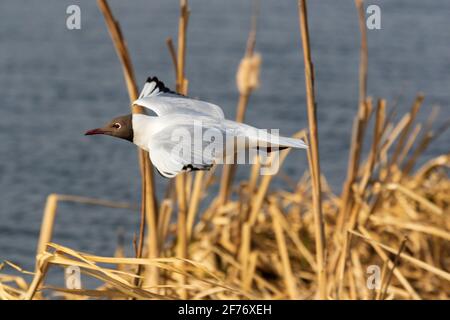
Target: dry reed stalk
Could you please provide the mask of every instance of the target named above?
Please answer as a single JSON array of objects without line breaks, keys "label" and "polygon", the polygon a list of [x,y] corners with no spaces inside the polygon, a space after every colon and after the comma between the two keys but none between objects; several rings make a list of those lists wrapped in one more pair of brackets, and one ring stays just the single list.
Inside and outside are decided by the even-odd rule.
[{"label": "dry reed stalk", "polygon": [[413,153],[404,166],[403,171],[404,174],[409,174],[412,170],[418,158],[424,151],[427,148],[433,137],[433,135],[431,132],[427,132],[423,137],[418,146],[414,151]]},{"label": "dry reed stalk", "polygon": [[247,292],[251,291],[253,281],[255,276],[258,254],[257,252],[252,252],[249,257],[248,259],[248,263],[245,282],[244,282],[242,287],[245,292]]},{"label": "dry reed stalk", "polygon": [[443,214],[443,209],[440,208],[422,196],[397,183],[390,183],[385,185],[386,190],[391,190],[398,191],[405,195],[407,197],[419,203],[431,212],[437,215],[442,216]]},{"label": "dry reed stalk", "polygon": [[188,207],[190,207],[190,200],[192,192],[193,182],[193,175],[189,174],[186,174],[185,192],[187,201]]},{"label": "dry reed stalk", "polygon": [[260,161],[259,159],[255,159],[255,163],[252,166],[251,173],[250,171],[250,176],[247,187],[247,192],[251,197],[254,193],[258,182],[260,169]]},{"label": "dry reed stalk", "polygon": [[320,299],[327,299],[327,283],[325,269],[325,251],[326,245],[324,221],[322,211],[320,172],[319,145],[317,127],[316,106],[314,90],[314,76],[310,48],[307,15],[306,0],[298,0],[300,24],[300,30],[301,34],[303,51],[305,70],[305,80],[307,100],[308,119],[310,139],[310,147],[308,150],[311,155],[311,162],[310,171],[312,179],[313,193],[313,202],[315,226],[316,252],[319,295]]},{"label": "dry reed stalk", "polygon": [[368,58],[367,36],[365,22],[364,4],[362,0],[355,0],[355,4],[358,12],[359,27],[361,35],[360,63],[359,70],[359,94],[358,113],[353,125],[353,130],[348,167],[347,175],[342,194],[342,203],[339,215],[339,225],[342,229],[345,224],[348,214],[351,210],[353,201],[352,188],[357,173],[359,169],[359,164],[364,136],[365,126],[369,117],[366,104],[367,90]]},{"label": "dry reed stalk", "polygon": [[275,234],[279,252],[283,267],[283,276],[284,280],[290,299],[298,299],[299,295],[296,284],[296,279],[293,274],[290,262],[288,253],[286,240],[284,236],[282,225],[279,217],[283,215],[279,210],[278,204],[273,199],[269,207],[269,211],[271,214],[273,227]]},{"label": "dry reed stalk", "polygon": [[355,0],[355,4],[358,11],[359,23],[359,27],[361,35],[360,65],[359,72],[359,105],[365,102],[367,96],[368,60],[368,56],[367,35],[365,19],[364,4],[364,0]]},{"label": "dry reed stalk", "polygon": [[163,246],[166,241],[173,211],[173,204],[172,200],[168,199],[165,199],[161,202],[161,206],[159,211],[160,213],[160,218],[158,222],[158,237],[160,241],[160,252],[164,251],[163,250]]},{"label": "dry reed stalk", "polygon": [[241,242],[239,254],[239,259],[241,266],[241,282],[244,290],[245,288],[245,284],[251,282],[248,280],[249,274],[248,276],[249,266],[249,258],[251,251],[251,226],[249,223],[245,223],[242,225]]},{"label": "dry reed stalk", "polygon": [[[52,242],[53,230],[58,206],[58,202],[72,202],[97,206],[103,206],[113,208],[125,208],[129,209],[134,207],[126,203],[120,203],[87,197],[83,197],[70,195],[50,194],[47,198],[46,204],[44,210],[43,218],[37,248],[37,256],[43,254],[48,243]],[[42,281],[43,276],[45,273],[45,267],[38,265],[38,259],[36,262],[36,274],[32,283],[33,289],[31,289],[27,296],[30,300],[34,295]]]},{"label": "dry reed stalk", "polygon": [[441,135],[450,127],[450,119],[448,119],[434,132],[430,129],[432,128],[423,130],[426,132],[423,137],[418,146],[402,169],[402,174],[406,175],[410,174],[415,165],[418,158],[427,148],[432,141],[437,139]]},{"label": "dry reed stalk", "polygon": [[381,294],[379,298],[383,301],[386,297],[389,286],[392,279],[394,269],[398,266],[400,256],[405,247],[407,239],[406,237],[405,237],[401,244],[399,249],[394,259],[393,266],[389,271],[389,274],[387,275],[387,279],[385,283],[382,283],[381,290],[380,289]]},{"label": "dry reed stalk", "polygon": [[450,232],[438,227],[430,226],[424,224],[408,222],[403,220],[392,218],[387,218],[389,217],[384,218],[373,216],[369,218],[373,222],[380,225],[392,225],[402,229],[406,229],[427,234],[437,237],[441,238],[447,241],[450,241]]},{"label": "dry reed stalk", "polygon": [[[262,277],[255,273],[254,278],[256,283],[260,285],[266,289],[270,290],[274,295],[279,296],[283,296],[283,293],[268,281],[266,280]],[[241,264],[236,261],[233,256],[230,255],[214,247],[211,250],[232,266],[242,272],[242,268]]]},{"label": "dry reed stalk", "polygon": [[177,84],[176,82],[177,91],[182,94],[187,94],[188,88],[188,81],[185,76],[185,68],[186,46],[186,40],[187,28],[189,16],[188,0],[180,0],[180,13],[178,29],[178,37],[177,60],[177,65],[176,63],[177,71]]},{"label": "dry reed stalk", "polygon": [[417,124],[414,128],[407,141],[405,145],[398,158],[398,166],[400,166],[401,167],[406,157],[409,153],[413,146],[415,141],[416,141],[419,134],[422,129],[422,125],[421,124]]},{"label": "dry reed stalk", "polygon": [[192,236],[192,232],[198,212],[199,207],[203,196],[203,192],[207,185],[208,178],[205,171],[200,171],[195,173],[194,181],[192,187],[192,191],[189,195],[189,206],[187,214],[187,219],[186,223],[187,233],[188,240],[190,240]]},{"label": "dry reed stalk", "polygon": [[380,140],[382,136],[382,127],[384,123],[385,115],[386,101],[382,99],[378,101],[374,128],[373,139],[366,166],[365,166],[359,186],[359,195],[362,196],[365,191],[377,160],[380,146]]},{"label": "dry reed stalk", "polygon": [[341,253],[340,257],[341,257],[339,264],[336,278],[337,276],[338,285],[336,294],[338,299],[342,296],[343,289],[344,283],[345,269],[347,262],[347,260],[350,254],[351,242],[351,234],[349,233],[348,232],[342,246]]},{"label": "dry reed stalk", "polygon": [[[39,258],[40,262],[44,261],[49,264],[66,266],[67,265],[79,266],[83,272],[92,276],[105,280],[116,288],[135,298],[174,298],[170,296],[166,297],[152,293],[151,291],[156,288],[169,287],[173,285],[167,285],[152,287],[144,287],[140,288],[133,285],[131,280],[137,276],[133,273],[120,271],[99,266],[99,264],[119,264],[130,265],[143,264],[148,266],[152,265],[162,270],[191,277],[196,281],[201,283],[220,287],[232,292],[246,296],[245,293],[224,283],[214,274],[200,264],[190,260],[182,260],[185,264],[183,268],[177,267],[180,259],[176,258],[141,259],[135,258],[115,258],[95,256],[77,252],[69,248],[50,243],[47,248],[56,250],[54,252],[46,251],[44,257],[46,259]],[[184,289],[192,288],[192,286],[183,286]],[[173,288],[181,288],[181,286],[177,285]]]},{"label": "dry reed stalk", "polygon": [[290,227],[289,223],[286,219],[284,215],[278,210],[272,211],[272,212],[276,214],[277,214],[277,218],[281,225],[292,241],[297,248],[301,256],[303,256],[307,262],[310,266],[312,270],[316,271],[317,267],[313,254],[312,254],[300,238],[297,233],[293,231]]},{"label": "dry reed stalk", "polygon": [[[386,159],[387,159],[387,154],[390,148],[404,129],[407,124],[409,121],[410,114],[406,114],[397,124],[397,125],[390,130],[384,130],[384,132],[383,136],[381,140],[385,140],[384,141],[380,149],[381,156]],[[380,177],[383,178],[385,177]]]},{"label": "dry reed stalk", "polygon": [[[388,184],[388,182],[394,180],[394,181],[398,180],[398,175],[399,173],[397,167],[395,167],[391,161],[387,161],[388,156],[387,154],[388,150],[392,144],[396,141],[398,135],[402,135],[405,131],[409,131],[409,127],[411,123],[411,118],[415,116],[420,106],[420,97],[413,106],[411,111],[403,117],[385,140],[386,140],[380,150],[380,154],[382,158],[385,162],[385,166],[379,173],[379,177],[380,183]],[[375,212],[378,208],[381,202],[380,194],[375,194],[374,196],[375,200],[374,200],[368,215],[369,216]],[[421,153],[424,150],[420,149]],[[406,140],[407,135],[405,135]]]},{"label": "dry reed stalk", "polygon": [[[176,187],[178,202],[178,213],[177,236],[177,248],[176,252],[178,258],[185,259],[187,256],[187,249],[188,243],[186,222],[187,206],[186,202],[185,183],[185,174],[180,174],[176,179]],[[181,295],[182,299],[187,299],[187,291],[182,288]],[[179,280],[181,285],[186,285],[186,278],[182,275]]]},{"label": "dry reed stalk", "polygon": [[[187,28],[189,17],[188,0],[180,0],[180,12],[178,30],[178,41],[176,67],[176,88],[177,92],[186,95],[188,90],[188,81],[185,76],[186,39]],[[177,256],[182,259],[187,258],[188,235],[187,232],[187,214],[188,200],[186,192],[186,186],[187,182],[186,173],[183,173],[176,177],[176,188],[178,203],[178,215],[177,238]],[[182,299],[188,299],[187,291],[182,287],[180,291]],[[186,284],[186,277],[182,275],[179,279],[181,287]],[[171,48],[171,42],[168,42],[169,48]],[[173,54],[173,50],[171,49],[171,54]]]},{"label": "dry reed stalk", "polygon": [[[56,194],[50,194],[47,198],[46,204],[44,209],[44,213],[41,227],[40,232],[37,249],[37,254],[44,252],[47,243],[50,242],[52,237],[55,217],[56,215],[58,199]],[[37,264],[36,267],[37,269]]]},{"label": "dry reed stalk", "polygon": [[449,167],[450,165],[450,153],[448,153],[448,154],[440,156],[436,158],[430,160],[417,171],[416,175],[419,179],[419,183],[420,181],[421,183],[428,173],[437,167],[445,166]]},{"label": "dry reed stalk", "polygon": [[[379,147],[382,134],[382,129],[384,121],[386,102],[382,100],[378,100],[376,114],[373,139],[367,162],[363,172],[360,174],[361,178],[358,186],[352,192],[354,199],[352,202],[351,210],[351,214],[346,226],[346,230],[350,230],[354,229],[361,211],[361,207],[363,203],[362,199],[364,199],[370,177],[371,177],[379,154]],[[344,248],[348,244],[344,241]],[[342,266],[346,265],[342,260]]]},{"label": "dry reed stalk", "polygon": [[36,293],[36,292],[43,281],[46,273],[48,269],[48,265],[46,261],[40,261],[40,256],[42,255],[38,255],[36,265],[37,265],[34,277],[28,289],[23,296],[23,300],[32,300]]},{"label": "dry reed stalk", "polygon": [[110,201],[93,198],[69,195],[51,194],[47,197],[46,204],[44,210],[42,225],[41,226],[37,249],[37,254],[43,253],[47,244],[51,241],[53,233],[53,229],[59,201],[60,202],[72,202],[91,205],[99,206],[103,206],[113,208],[121,208],[130,209],[134,207],[129,204],[125,203],[121,203]]},{"label": "dry reed stalk", "polygon": [[166,40],[166,45],[167,43],[168,48],[172,61],[174,68],[176,80],[178,77],[178,66],[176,49],[175,49],[172,38],[170,37],[169,36]]},{"label": "dry reed stalk", "polygon": [[[394,271],[393,272],[396,277],[413,299],[417,300],[421,300],[422,299],[416,291],[402,273],[399,269],[393,269]],[[389,259],[387,255],[378,244],[373,241],[369,241],[370,244],[376,252],[381,258],[382,260],[387,262],[387,267],[392,268],[394,266],[393,262]],[[365,237],[369,236],[368,235],[366,231],[360,227],[360,230]],[[355,232],[353,231],[348,231],[351,232],[355,234]]]},{"label": "dry reed stalk", "polygon": [[[400,253],[400,257],[410,262],[415,265],[428,271],[440,277],[445,280],[450,281],[450,273],[443,270],[435,267],[425,262],[410,256],[406,254]],[[352,233],[366,240],[366,241],[375,243],[381,248],[391,253],[397,254],[396,250],[373,239],[370,233],[364,227],[360,226],[359,229],[361,233],[356,232],[358,231],[352,231]]]},{"label": "dry reed stalk", "polygon": [[[386,275],[388,271],[389,267],[388,266],[388,261],[383,261],[383,266],[382,268],[380,281],[381,285],[380,287],[376,292],[374,291],[372,296],[372,300],[381,300],[381,296],[383,292],[383,284],[385,283]],[[393,266],[395,265],[393,262]]]},{"label": "dry reed stalk", "polygon": [[[139,160],[140,164],[142,185],[141,190],[143,199],[142,202],[143,207],[141,210],[142,222],[146,221],[148,225],[148,232],[147,241],[149,258],[154,258],[158,256],[157,220],[158,218],[156,198],[154,190],[154,180],[152,166],[147,152],[143,150],[139,149]],[[117,54],[121,62],[124,77],[127,85],[129,97],[131,102],[135,101],[138,96],[138,92],[133,69],[126,43],[124,39],[118,22],[114,17],[106,0],[97,0],[98,5],[103,14]],[[158,285],[158,274],[156,269],[146,271],[147,275],[146,280],[148,279],[147,284]],[[142,106],[132,105],[131,109],[133,113],[144,113]],[[144,228],[140,227],[140,239],[144,238]],[[142,253],[143,240],[139,240],[140,246],[138,252]]]},{"label": "dry reed stalk", "polygon": [[202,197],[203,186],[205,178],[205,172],[198,172],[195,176],[193,187],[192,195],[190,198],[190,203],[187,215],[187,220],[186,224],[187,228],[187,236],[190,240],[192,236],[192,231],[194,226],[196,217]]},{"label": "dry reed stalk", "polygon": [[414,103],[409,114],[410,114],[410,116],[406,125],[400,136],[395,150],[392,156],[390,164],[392,165],[393,164],[397,163],[398,158],[400,155],[403,149],[408,136],[410,133],[410,129],[416,118],[424,99],[424,95],[423,94],[419,94],[416,98]]},{"label": "dry reed stalk", "polygon": [[352,251],[350,252],[351,256],[352,266],[353,266],[352,270],[354,274],[357,279],[357,283],[358,291],[362,296],[362,300],[367,300],[369,295],[367,285],[365,285],[366,277],[365,273],[363,270],[359,256],[359,255],[356,251]]}]

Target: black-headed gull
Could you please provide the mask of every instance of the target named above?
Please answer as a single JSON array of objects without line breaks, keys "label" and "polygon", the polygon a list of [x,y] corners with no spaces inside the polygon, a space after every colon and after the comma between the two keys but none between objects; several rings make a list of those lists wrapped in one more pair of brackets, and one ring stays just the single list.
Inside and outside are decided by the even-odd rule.
[{"label": "black-headed gull", "polygon": [[164,177],[172,178],[182,171],[203,170],[209,170],[214,163],[222,163],[231,156],[235,159],[235,154],[242,150],[262,150],[268,152],[290,148],[308,148],[302,140],[275,135],[248,125],[225,119],[223,111],[219,106],[206,102],[193,99],[173,92],[154,76],[147,79],[139,98],[133,103],[154,112],[157,116],[152,116],[144,114],[130,114],[115,118],[102,128],[90,130],[84,134],[89,135],[103,134],[127,140],[149,152],[152,163]]}]

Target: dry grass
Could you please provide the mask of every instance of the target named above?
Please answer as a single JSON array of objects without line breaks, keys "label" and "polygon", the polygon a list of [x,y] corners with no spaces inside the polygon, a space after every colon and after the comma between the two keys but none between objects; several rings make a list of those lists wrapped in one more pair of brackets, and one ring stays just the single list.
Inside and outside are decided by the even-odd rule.
[{"label": "dry grass", "polygon": [[[423,96],[419,95],[408,113],[397,121],[387,111],[387,103],[384,99],[373,100],[366,96],[367,62],[367,48],[365,28],[361,28],[360,98],[352,135],[347,178],[341,195],[334,194],[320,173],[314,81],[314,72],[309,44],[306,1],[299,0],[300,31],[305,65],[306,100],[309,128],[298,132],[297,136],[309,141],[311,147],[308,152],[309,170],[291,188],[275,191],[269,190],[273,176],[258,176],[258,163],[250,171],[247,179],[233,183],[234,166],[226,166],[219,179],[217,170],[182,176],[168,184],[167,195],[158,206],[154,197],[152,170],[146,154],[140,151],[143,192],[141,230],[134,257],[124,257],[119,249],[115,257],[94,256],[52,243],[52,233],[58,201],[81,201],[87,204],[126,207],[126,205],[73,196],[50,195],[44,213],[34,272],[30,273],[6,261],[0,268],[12,268],[24,273],[23,277],[0,274],[0,299],[46,299],[56,295],[68,299],[104,298],[117,299],[380,299],[448,299],[450,290],[449,256],[450,248],[450,182],[447,171],[450,163],[450,153],[431,160],[413,172],[418,159],[434,139],[447,129],[448,123],[434,131],[431,125],[435,112],[425,124],[415,124],[416,116],[423,102]],[[236,120],[243,121],[249,96],[257,86],[257,76],[261,59],[254,51],[256,32],[255,17],[247,48],[237,76],[240,95]],[[44,283],[49,268],[78,266],[84,275],[102,281],[102,286],[92,289],[55,288]],[[178,91],[184,93],[188,91],[188,82],[184,73],[186,38],[189,10],[187,1],[181,0],[177,52],[170,37],[167,42],[174,64]],[[131,101],[138,94],[124,38],[105,0],[98,0],[121,61]],[[370,278],[367,267],[380,266],[381,287],[372,289],[367,285]],[[203,212],[198,212],[201,201],[208,196],[212,201]],[[209,194],[210,187],[219,180],[221,188],[217,195]],[[369,152],[365,160],[362,151],[364,143],[370,143]],[[281,152],[280,167],[288,156],[289,149]],[[362,1],[355,1],[361,20],[363,7]],[[371,142],[364,138],[368,130],[373,130]],[[29,284],[25,280],[29,273],[34,277]],[[134,105],[133,110],[140,113],[139,107]]]}]

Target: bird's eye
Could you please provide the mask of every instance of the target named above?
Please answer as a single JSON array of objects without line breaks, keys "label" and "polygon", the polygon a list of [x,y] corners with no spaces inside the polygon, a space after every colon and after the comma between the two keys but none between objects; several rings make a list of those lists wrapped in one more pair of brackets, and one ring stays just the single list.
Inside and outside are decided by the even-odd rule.
[{"label": "bird's eye", "polygon": [[119,123],[114,123],[112,127],[118,129],[122,128],[121,127],[121,124]]}]

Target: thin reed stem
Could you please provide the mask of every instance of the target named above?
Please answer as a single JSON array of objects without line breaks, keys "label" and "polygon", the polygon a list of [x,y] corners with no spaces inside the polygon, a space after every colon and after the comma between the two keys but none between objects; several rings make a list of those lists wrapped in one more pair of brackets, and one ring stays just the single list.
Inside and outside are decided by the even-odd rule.
[{"label": "thin reed stem", "polygon": [[[186,95],[188,90],[188,81],[185,76],[186,41],[187,28],[189,16],[188,0],[180,0],[180,13],[178,31],[178,42],[176,66],[176,88],[177,92]],[[187,229],[187,213],[188,201],[186,191],[186,173],[182,173],[175,178],[176,182],[175,181],[178,203],[178,215],[177,238],[177,256],[182,259],[186,259],[187,257],[188,236]],[[184,299],[188,299],[188,292],[184,288],[180,288],[180,296]],[[186,285],[186,277],[182,274],[179,278],[181,287]],[[169,49],[172,51],[171,47],[169,42]]]},{"label": "thin reed stem", "polygon": [[311,160],[310,171],[313,184],[313,204],[315,228],[316,255],[317,263],[317,270],[319,293],[320,299],[327,299],[327,282],[325,270],[325,250],[326,246],[325,231],[325,224],[322,213],[321,193],[320,168],[319,147],[315,98],[314,85],[314,75],[313,66],[310,49],[306,0],[298,0],[300,28],[305,69],[305,80],[307,101],[308,121],[309,125],[310,143],[309,153],[311,154]]},{"label": "thin reed stem", "polygon": [[364,2],[361,0],[355,0],[355,4],[357,9],[360,33],[361,35],[360,56],[359,75],[359,89],[358,112],[353,125],[352,139],[350,149],[350,153],[346,179],[342,193],[342,204],[340,209],[338,226],[345,232],[344,227],[348,214],[352,209],[353,200],[352,187],[359,169],[359,165],[360,159],[366,124],[368,122],[369,114],[366,103],[367,95],[368,54],[367,37],[365,21]]}]

